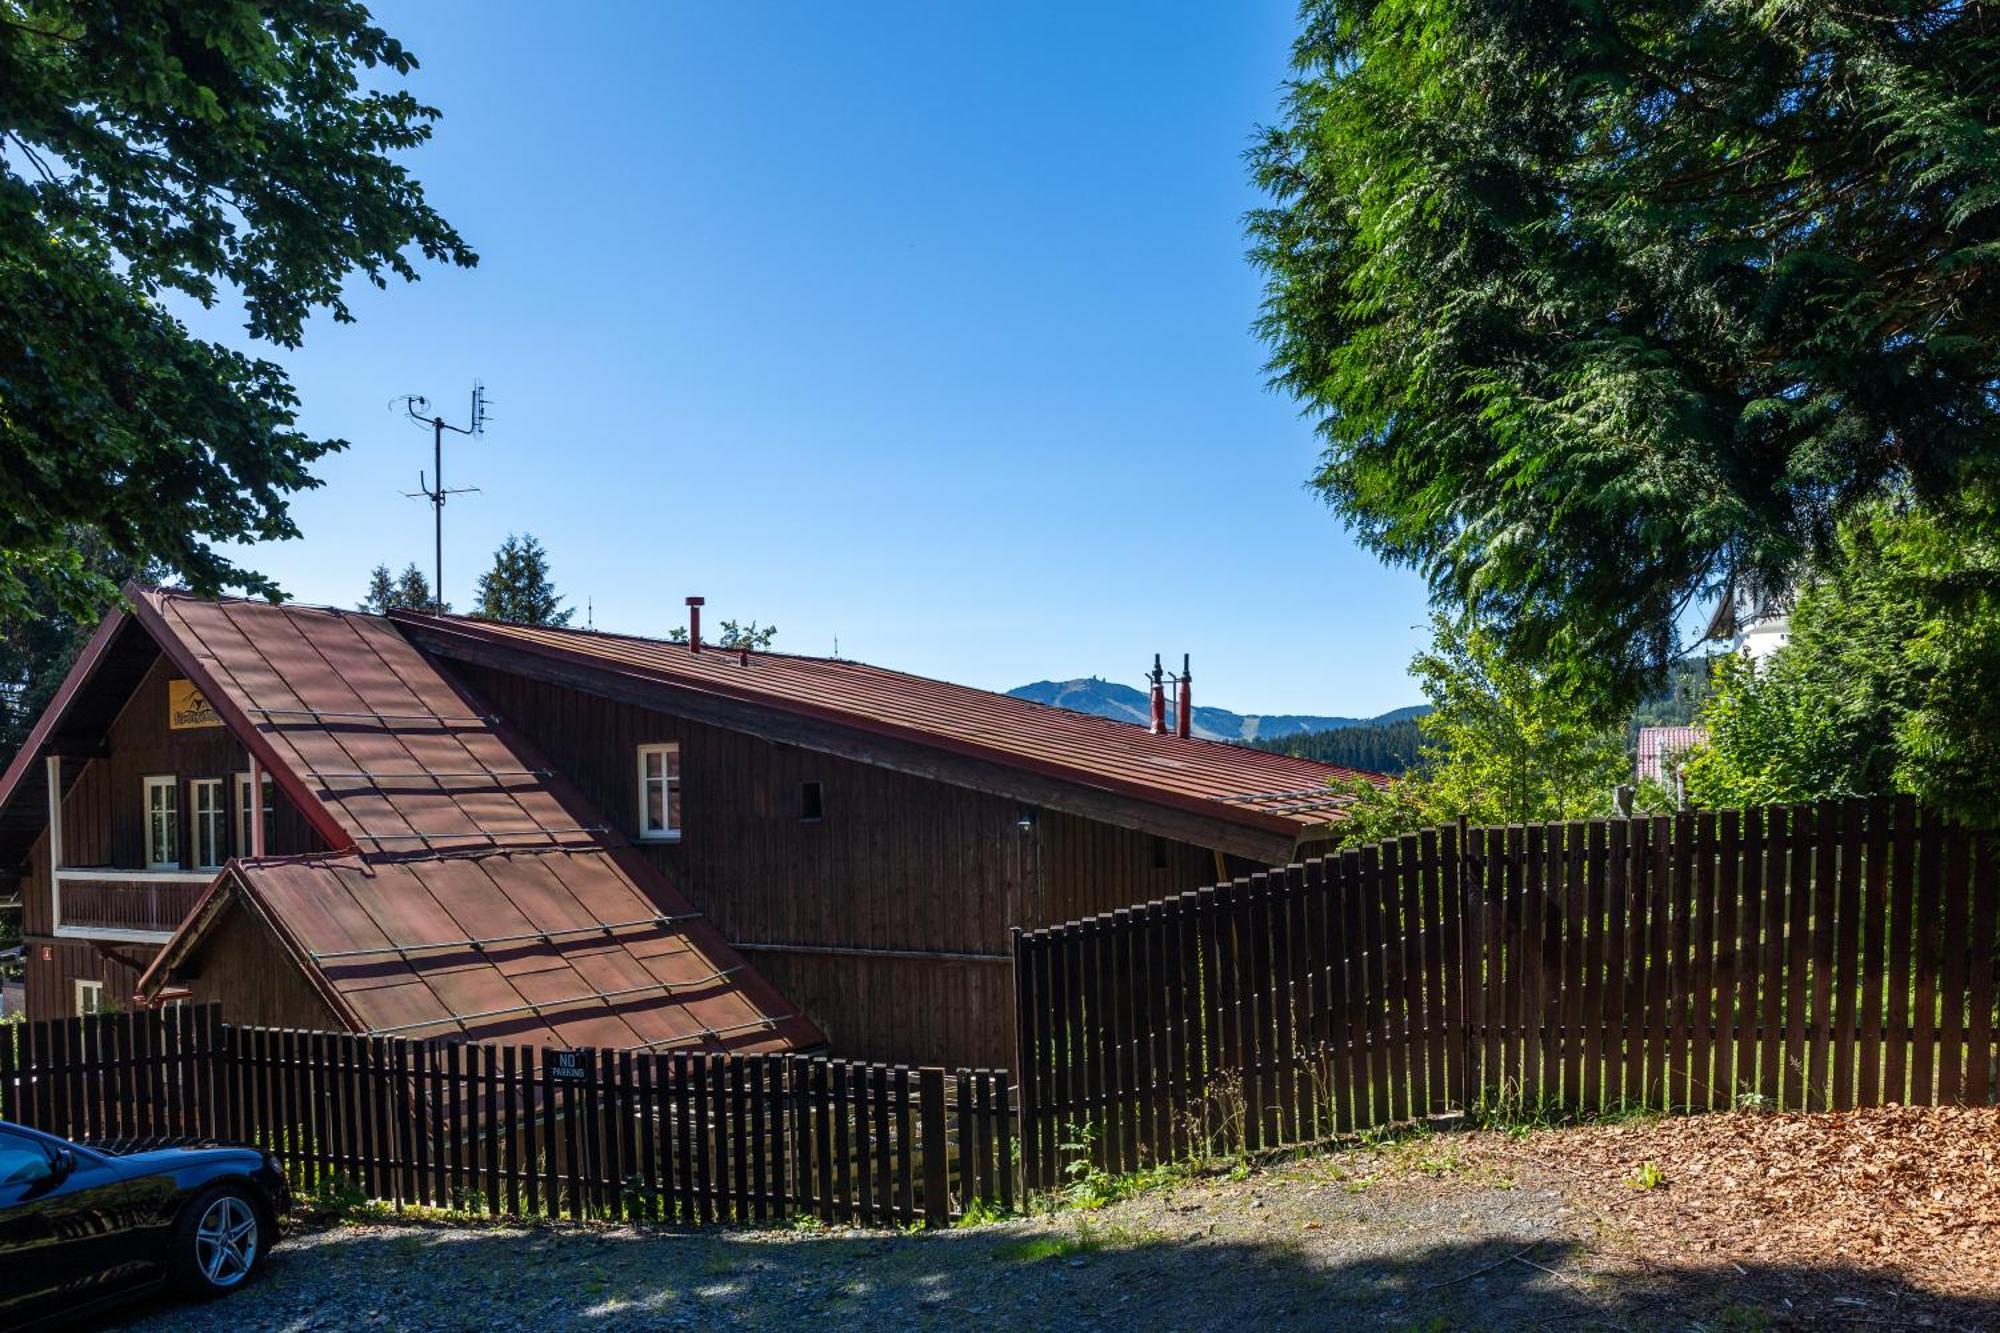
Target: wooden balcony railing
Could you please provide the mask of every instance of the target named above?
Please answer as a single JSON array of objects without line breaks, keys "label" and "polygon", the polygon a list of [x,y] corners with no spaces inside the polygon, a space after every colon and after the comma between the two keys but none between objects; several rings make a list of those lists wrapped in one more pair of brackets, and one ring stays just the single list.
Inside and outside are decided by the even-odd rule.
[{"label": "wooden balcony railing", "polygon": [[164,942],[183,921],[213,879],[213,872],[160,871],[154,872],[63,868],[56,874],[56,935]]}]

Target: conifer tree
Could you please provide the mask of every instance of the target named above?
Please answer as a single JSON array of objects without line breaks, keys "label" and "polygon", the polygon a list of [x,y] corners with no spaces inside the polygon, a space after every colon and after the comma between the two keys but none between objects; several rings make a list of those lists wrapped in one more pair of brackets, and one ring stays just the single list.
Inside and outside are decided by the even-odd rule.
[{"label": "conifer tree", "polygon": [[1438,600],[1492,628],[1512,654],[1598,677],[1613,716],[1660,678],[1686,608],[1738,580],[1783,589],[1836,561],[1842,522],[1882,499],[1920,511],[1948,543],[1985,540],[2000,460],[2000,10],[1938,2],[1578,5],[1570,0],[1471,0],[1444,6],[1399,0],[1307,0],[1284,117],[1252,151],[1253,174],[1271,202],[1249,221],[1254,254],[1268,276],[1262,322],[1275,382],[1303,403],[1327,445],[1315,485],[1367,546],[1426,575]]},{"label": "conifer tree", "polygon": [[550,576],[546,551],[532,534],[524,534],[518,539],[511,533],[496,551],[492,567],[477,580],[478,605],[474,614],[480,618],[530,625],[560,627],[569,625],[574,608],[564,608]]},{"label": "conifer tree", "polygon": [[440,610],[448,614],[452,608],[448,602],[440,608],[433,605],[432,592],[427,578],[415,563],[411,561],[400,574],[392,576],[387,564],[379,564],[371,571],[368,591],[357,607],[363,611],[381,615],[398,609],[428,612]]}]

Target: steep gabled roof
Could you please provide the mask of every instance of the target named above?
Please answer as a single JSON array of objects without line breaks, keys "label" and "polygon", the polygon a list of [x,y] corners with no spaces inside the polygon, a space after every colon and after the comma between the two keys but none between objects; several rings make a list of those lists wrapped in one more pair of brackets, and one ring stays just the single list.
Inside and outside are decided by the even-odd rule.
[{"label": "steep gabled roof", "polygon": [[[216,881],[141,983],[152,994],[232,902],[249,902],[267,918],[335,1009],[371,1028],[423,1023],[424,1036],[466,1031],[457,1005],[508,993],[536,1002],[565,998],[531,991],[555,980],[611,983],[587,997],[594,1019],[546,1017],[537,1030],[558,1041],[580,1025],[610,1044],[706,1043],[747,1050],[817,1045],[820,1037],[646,861],[610,837],[585,798],[456,687],[390,623],[378,617],[323,608],[204,598],[128,584],[132,613],[109,616],[65,691],[36,729],[37,744],[66,726],[114,646],[138,627],[196,686],[337,855],[232,863]],[[526,932],[501,959],[469,958],[432,945]],[[33,756],[23,751],[0,786],[0,809],[22,793]],[[331,951],[386,946],[392,963],[325,959]],[[587,926],[600,937],[591,947],[549,934]],[[711,980],[679,1000],[671,983]],[[369,980],[401,970],[397,985],[372,988]]]},{"label": "steep gabled roof", "polygon": [[[51,753],[82,754],[99,746],[114,717],[158,656],[158,648],[125,611],[116,608],[104,618],[88,640],[24,742],[0,774],[0,883],[12,876],[47,823],[48,797],[44,758]],[[69,770],[72,780],[80,765]]]},{"label": "steep gabled roof", "polygon": [[538,850],[385,858],[344,855],[235,861],[149,973],[148,984],[173,974],[198,952],[207,933],[232,906],[262,917],[328,1004],[357,1030],[415,1037],[657,1050],[704,1046],[743,1051],[787,1048],[806,1036],[789,1015],[759,1004],[741,958],[704,947],[687,932],[688,921],[648,900],[603,850]]},{"label": "steep gabled roof", "polygon": [[686,645],[624,635],[395,612],[391,617],[433,652],[475,656],[482,645],[657,686],[663,703],[706,697],[756,707],[962,756],[1079,788],[1111,793],[1129,802],[1185,812],[1261,835],[1285,849],[1339,819],[1346,800],[1326,790],[1330,778],[1387,780],[1377,775],[1217,741],[1154,735],[1146,729],[1040,703],[846,660],[761,652],[748,654],[708,646],[696,653]]}]

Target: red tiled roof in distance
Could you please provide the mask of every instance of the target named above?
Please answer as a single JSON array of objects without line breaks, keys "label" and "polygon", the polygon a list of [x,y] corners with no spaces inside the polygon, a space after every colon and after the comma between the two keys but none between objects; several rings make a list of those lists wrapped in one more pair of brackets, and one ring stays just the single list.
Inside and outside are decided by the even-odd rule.
[{"label": "red tiled roof in distance", "polygon": [[683,644],[602,632],[529,626],[395,611],[392,620],[580,660],[673,686],[728,697],[931,745],[1064,780],[1297,837],[1340,818],[1340,801],[1325,791],[1330,779],[1355,777],[1386,784],[1383,776],[1217,741],[1157,735],[1133,725],[1009,696],[847,660],[762,652],[748,654],[709,646],[696,653]]},{"label": "red tiled roof in distance", "polygon": [[1675,726],[1652,726],[1640,728],[1636,742],[1636,775],[1639,780],[1666,781],[1668,762],[1673,756],[1682,754],[1707,740],[1707,731],[1702,727],[1679,725]]}]

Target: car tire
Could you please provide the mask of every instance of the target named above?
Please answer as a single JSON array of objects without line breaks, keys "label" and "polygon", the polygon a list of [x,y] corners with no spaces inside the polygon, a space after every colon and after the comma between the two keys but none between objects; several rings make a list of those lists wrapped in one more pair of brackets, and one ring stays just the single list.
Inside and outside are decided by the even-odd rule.
[{"label": "car tire", "polygon": [[275,1235],[262,1205],[248,1186],[224,1182],[203,1192],[183,1210],[173,1229],[168,1269],[176,1286],[197,1299],[213,1299],[243,1285],[261,1266]]}]

